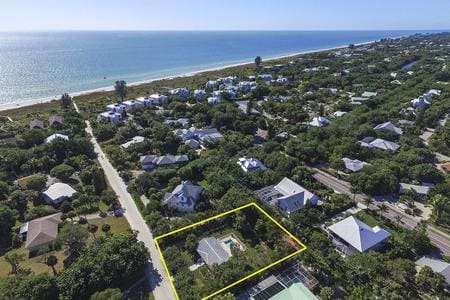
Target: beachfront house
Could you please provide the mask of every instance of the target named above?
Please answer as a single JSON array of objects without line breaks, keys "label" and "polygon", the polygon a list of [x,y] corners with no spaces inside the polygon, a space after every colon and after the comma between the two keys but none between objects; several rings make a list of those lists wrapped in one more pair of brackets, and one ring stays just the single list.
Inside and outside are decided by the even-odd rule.
[{"label": "beachfront house", "polygon": [[43,251],[51,249],[55,241],[58,234],[58,230],[59,226],[62,222],[61,217],[62,213],[53,214],[32,220],[22,225],[20,229],[20,233],[27,236],[26,237],[25,247],[28,251],[28,257],[31,257]]},{"label": "beachfront house", "polygon": [[330,121],[327,119],[323,117],[319,116],[320,117],[314,117],[312,121],[308,123],[309,127],[323,127],[329,125]]},{"label": "beachfront house", "polygon": [[207,82],[205,86],[207,90],[208,89],[212,89],[218,87],[219,83],[215,80],[211,80]]},{"label": "beachfront house", "polygon": [[292,213],[302,209],[307,205],[317,205],[319,198],[314,194],[304,188],[288,178],[285,177],[276,185],[266,187],[257,191],[256,192],[257,196],[263,201],[267,202],[271,205],[276,206],[283,212],[289,215]]},{"label": "beachfront house", "polygon": [[350,255],[356,252],[364,253],[368,251],[381,249],[385,245],[386,241],[390,238],[391,234],[387,231],[378,226],[372,227],[369,226],[355,217],[351,216],[328,227],[327,230],[333,239],[333,242],[343,254]]},{"label": "beachfront house", "polygon": [[147,107],[147,108],[152,106],[153,105],[152,100],[148,97],[138,97],[140,98],[136,98],[136,101],[141,103],[141,107]]},{"label": "beachfront house", "polygon": [[145,139],[144,137],[140,136],[136,136],[134,137],[129,141],[121,145],[122,148],[126,149],[130,147],[131,145],[143,142]]},{"label": "beachfront house", "polygon": [[144,104],[142,102],[135,99],[131,99],[131,100],[124,101],[122,104],[124,105],[127,111],[132,111],[139,108],[144,107]]},{"label": "beachfront house", "polygon": [[108,111],[106,112],[100,113],[99,116],[100,119],[111,123],[116,123],[122,120],[122,114],[118,113],[119,112]]},{"label": "beachfront house", "polygon": [[69,141],[69,137],[66,135],[61,134],[57,133],[51,135],[44,140],[44,144],[49,144],[53,142],[58,140],[62,140]]},{"label": "beachfront house", "polygon": [[67,199],[69,199],[77,193],[77,191],[73,189],[70,185],[63,183],[54,183],[46,190],[45,190],[42,194],[44,201],[52,205],[56,205],[61,203],[62,202]]},{"label": "beachfront house", "polygon": [[142,170],[147,171],[151,171],[155,169],[155,168],[162,167],[171,166],[188,162],[189,160],[188,156],[186,155],[175,155],[177,156],[171,155],[160,156],[152,155],[146,155],[140,157],[140,161]]},{"label": "beachfront house", "polygon": [[202,189],[201,187],[193,184],[189,181],[183,181],[180,185],[176,186],[174,190],[170,193],[166,193],[163,200],[163,204],[168,206],[168,207],[172,208],[181,213],[188,213],[193,211],[197,202],[198,202]]},{"label": "beachfront house", "polygon": [[201,89],[198,89],[194,90],[194,96],[197,100],[201,100],[205,98],[207,93],[206,92],[206,91]]},{"label": "beachfront house", "polygon": [[385,130],[393,132],[399,135],[402,135],[403,131],[402,129],[396,126],[391,122],[387,122],[380,124],[374,127],[374,130]]},{"label": "beachfront house", "polygon": [[400,147],[401,146],[397,144],[383,139],[371,137],[367,137],[362,140],[358,142],[362,147],[373,148],[377,148],[382,150],[393,151],[393,152],[397,151]]},{"label": "beachfront house", "polygon": [[63,118],[61,116],[55,115],[51,115],[48,120],[49,122],[49,126],[55,128],[60,128],[62,126],[63,122]]},{"label": "beachfront house", "polygon": [[43,129],[44,127],[44,122],[42,120],[38,120],[36,119],[32,121],[31,121],[29,125],[29,128],[32,129]]},{"label": "beachfront house", "polygon": [[186,98],[188,97],[190,92],[188,88],[186,87],[182,88],[177,88],[169,90],[169,94],[173,96],[177,96],[182,98]]},{"label": "beachfront house", "polygon": [[256,158],[247,158],[243,157],[238,159],[237,163],[245,173],[250,172],[258,170],[262,170],[263,171],[267,170],[267,168],[261,161]]},{"label": "beachfront house", "polygon": [[148,97],[152,103],[152,105],[154,105],[159,106],[164,105],[168,103],[168,97],[164,95],[158,93],[154,93],[156,94],[153,94]]},{"label": "beachfront house", "polygon": [[107,105],[107,111],[116,112],[122,114],[124,114],[126,110],[126,106],[122,104],[114,103],[116,104],[111,104]]}]

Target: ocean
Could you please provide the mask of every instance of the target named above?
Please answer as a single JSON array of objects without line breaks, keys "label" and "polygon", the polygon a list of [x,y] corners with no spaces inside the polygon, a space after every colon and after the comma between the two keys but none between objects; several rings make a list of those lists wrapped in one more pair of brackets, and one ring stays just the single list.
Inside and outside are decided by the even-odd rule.
[{"label": "ocean", "polygon": [[208,32],[138,32],[100,32],[87,31],[83,32],[26,32],[14,33],[0,32],[0,105],[15,103],[24,103],[31,100],[58,96],[65,92],[72,93],[112,86],[114,81],[122,79],[130,83],[145,80],[178,75],[199,70],[222,67],[228,65],[252,61],[258,55],[265,59],[273,57],[357,43],[366,42],[384,38],[410,35],[418,31],[320,31]]}]

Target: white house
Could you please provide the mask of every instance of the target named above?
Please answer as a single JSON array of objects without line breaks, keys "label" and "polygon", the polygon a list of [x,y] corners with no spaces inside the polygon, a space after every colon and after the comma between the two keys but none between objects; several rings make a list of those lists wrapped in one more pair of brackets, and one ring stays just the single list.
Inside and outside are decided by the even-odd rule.
[{"label": "white house", "polygon": [[207,89],[212,89],[218,86],[220,84],[215,80],[211,80],[207,82],[205,86],[206,86]]},{"label": "white house", "polygon": [[134,99],[133,99],[122,102],[124,103],[122,104],[125,105],[127,111],[131,111],[135,109],[143,107],[144,105],[143,103]]},{"label": "white house", "polygon": [[68,199],[72,197],[76,192],[70,185],[63,183],[53,183],[48,189],[43,192],[43,197],[44,199],[47,203],[55,205],[60,203],[66,199]]},{"label": "white house", "polygon": [[421,196],[427,196],[429,192],[434,186],[433,184],[428,184],[416,185],[412,184],[400,183],[400,186],[399,193],[402,194],[406,192],[411,190],[413,191]]},{"label": "white house", "polygon": [[312,121],[307,124],[311,127],[321,127],[329,125],[330,121],[327,119],[323,117],[319,116],[320,117],[314,117]]},{"label": "white house", "polygon": [[336,240],[348,246],[348,252],[352,253],[356,251],[363,253],[371,250],[375,250],[381,248],[390,236],[390,233],[378,226],[371,227],[354,217],[351,216],[343,220],[328,227],[328,230]]},{"label": "white house", "polygon": [[119,112],[108,111],[106,112],[100,113],[100,119],[105,120],[111,123],[115,123],[119,122],[122,118],[122,114],[118,113]]},{"label": "white house", "polygon": [[304,188],[293,181],[285,177],[277,185],[266,187],[260,190],[256,191],[256,193],[261,200],[264,201],[269,202],[271,205],[276,206],[283,212],[289,215],[294,212],[303,209],[307,204],[312,205],[317,205],[319,198],[314,194]]},{"label": "white house", "polygon": [[366,91],[362,93],[361,96],[361,97],[368,98],[377,96],[377,92],[370,92]]},{"label": "white house", "polygon": [[387,122],[378,125],[374,127],[374,130],[385,130],[393,132],[399,135],[402,135],[403,131],[402,129],[396,126],[391,122]]},{"label": "white house", "polygon": [[362,147],[373,148],[378,148],[382,150],[397,151],[400,147],[401,146],[395,143],[382,139],[370,137],[367,137],[360,141],[359,142]]},{"label": "white house", "polygon": [[152,100],[148,97],[140,97],[135,100],[141,103],[142,107],[151,107],[153,105]]},{"label": "white house", "polygon": [[189,92],[190,92],[188,88],[184,87],[185,88],[176,88],[169,91],[169,95],[170,94],[174,96],[178,96],[182,98],[187,98],[189,96]]},{"label": "white house", "polygon": [[269,81],[273,79],[272,75],[270,74],[261,74],[256,77],[259,79],[265,81]]},{"label": "white house", "polygon": [[442,260],[430,257],[426,257],[424,256],[417,260],[415,264],[420,268],[422,268],[426,266],[430,267],[434,272],[442,274],[445,278],[448,285],[450,285],[450,263],[448,263]]},{"label": "white house", "polygon": [[247,92],[251,90],[252,88],[256,87],[256,82],[252,81],[240,81],[238,85],[239,89],[245,92]]},{"label": "white house", "polygon": [[166,193],[163,200],[163,204],[168,206],[180,212],[184,213],[188,213],[193,211],[197,202],[199,200],[202,189],[201,187],[193,184],[189,181],[184,181],[179,185],[170,193]]},{"label": "white house", "polygon": [[432,98],[436,97],[440,96],[442,91],[440,90],[434,89],[430,89],[429,91],[423,94],[423,97],[429,100],[434,99]]},{"label": "white house", "polygon": [[419,107],[425,107],[431,104],[430,103],[430,102],[425,99],[426,98],[420,97],[415,99],[414,99],[410,101],[412,105],[414,108]]},{"label": "white house", "polygon": [[207,101],[209,102],[207,103],[214,106],[217,105],[221,103],[221,98],[216,96],[212,97],[208,97]]},{"label": "white house", "polygon": [[56,140],[62,140],[69,141],[69,137],[66,135],[61,134],[57,133],[51,135],[44,140],[44,144],[48,144],[51,143]]},{"label": "white house", "polygon": [[205,98],[206,97],[206,93],[205,90],[197,89],[194,91],[194,95],[196,99],[201,100]]},{"label": "white house", "polygon": [[335,118],[339,118],[346,114],[346,112],[342,111],[337,111],[335,112],[331,115]]},{"label": "white house", "polygon": [[122,148],[126,149],[130,147],[130,146],[134,144],[143,142],[145,139],[144,137],[140,136],[136,136],[132,138],[133,139],[121,145]]},{"label": "white house", "polygon": [[356,159],[352,159],[345,157],[341,160],[344,162],[345,166],[346,169],[353,172],[356,172],[362,169],[365,166],[370,164],[367,163]]},{"label": "white house", "polygon": [[125,105],[116,103],[114,104],[110,104],[106,106],[108,112],[109,111],[116,112],[121,114],[125,112],[126,110],[126,109]]},{"label": "white house", "polygon": [[244,172],[249,172],[253,171],[258,170],[258,169],[263,171],[267,170],[267,167],[259,160],[255,158],[245,158],[243,157],[238,159],[237,163],[241,168]]},{"label": "white house", "polygon": [[163,105],[168,103],[168,97],[164,95],[156,93],[154,94],[153,94],[148,97],[152,102],[153,105]]}]

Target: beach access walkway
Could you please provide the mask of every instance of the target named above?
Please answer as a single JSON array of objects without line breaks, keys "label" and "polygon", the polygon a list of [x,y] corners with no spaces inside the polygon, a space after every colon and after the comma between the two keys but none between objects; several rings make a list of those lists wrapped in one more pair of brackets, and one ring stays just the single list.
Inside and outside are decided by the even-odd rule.
[{"label": "beach access walkway", "polygon": [[[152,233],[138,209],[132,197],[127,190],[127,186],[119,175],[117,171],[112,165],[98,143],[93,134],[89,121],[85,121],[86,125],[86,131],[90,138],[91,142],[94,146],[94,150],[97,155],[98,162],[103,169],[107,179],[110,185],[117,195],[122,208],[127,212],[124,215],[127,219],[132,230],[138,231],[138,240],[142,241],[149,251],[151,258],[151,262],[147,263],[146,274],[149,279],[153,294],[156,300],[169,300],[176,299],[171,287],[169,280],[155,244]],[[73,102],[74,107],[79,114],[79,110],[75,102]]]}]

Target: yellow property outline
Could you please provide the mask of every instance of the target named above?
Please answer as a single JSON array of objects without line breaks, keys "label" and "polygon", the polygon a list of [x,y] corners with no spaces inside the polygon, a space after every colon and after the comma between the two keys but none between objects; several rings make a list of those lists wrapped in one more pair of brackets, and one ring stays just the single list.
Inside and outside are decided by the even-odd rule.
[{"label": "yellow property outline", "polygon": [[162,239],[166,237],[185,230],[192,228],[210,221],[252,206],[259,210],[265,216],[279,227],[284,232],[297,243],[302,247],[302,248],[274,262],[253,273],[242,278],[209,295],[205,296],[202,300],[210,299],[211,297],[215,296],[232,287],[284,261],[306,250],[308,248],[265,211],[256,203],[253,202],[242,206],[225,212],[181,228],[167,233],[159,236],[154,239],[157,248],[167,274],[168,274],[169,281],[177,300],[180,299],[175,287],[173,280],[173,278],[170,273],[162,252],[159,245],[158,240]]}]

